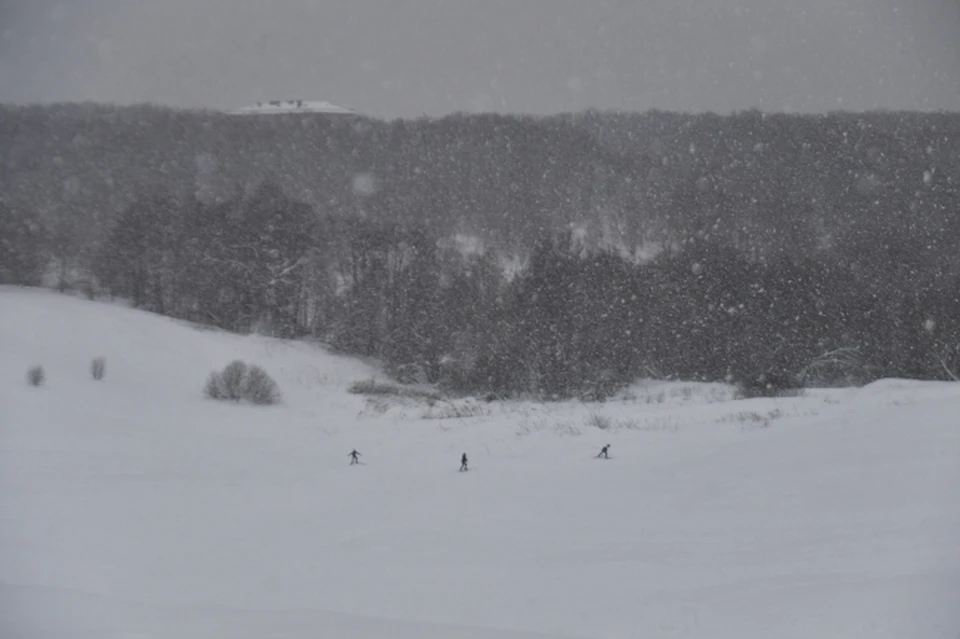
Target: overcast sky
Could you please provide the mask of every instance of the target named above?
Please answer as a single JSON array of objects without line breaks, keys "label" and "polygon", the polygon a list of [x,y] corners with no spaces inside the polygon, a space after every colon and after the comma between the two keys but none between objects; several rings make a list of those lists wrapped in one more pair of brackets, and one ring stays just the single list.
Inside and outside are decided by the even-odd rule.
[{"label": "overcast sky", "polygon": [[399,117],[466,111],[555,112],[588,108],[642,110],[651,108],[722,112],[755,107],[770,111],[818,111],[838,109],[960,109],[960,0],[64,0],[0,0],[0,102],[81,100],[127,103],[148,101],[178,106],[232,108],[262,100],[295,98],[330,101],[374,116]]}]

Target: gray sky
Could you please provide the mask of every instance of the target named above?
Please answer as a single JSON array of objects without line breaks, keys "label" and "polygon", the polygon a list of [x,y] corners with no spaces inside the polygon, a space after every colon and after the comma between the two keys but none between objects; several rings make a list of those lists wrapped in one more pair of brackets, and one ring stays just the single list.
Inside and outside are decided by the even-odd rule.
[{"label": "gray sky", "polygon": [[439,115],[455,111],[503,111],[542,113],[597,108],[729,111],[755,107],[771,111],[819,111],[837,109],[960,109],[960,0],[126,0],[0,0],[0,102],[81,100],[127,103],[148,101],[172,105],[232,108],[270,99],[325,100],[380,117]]}]

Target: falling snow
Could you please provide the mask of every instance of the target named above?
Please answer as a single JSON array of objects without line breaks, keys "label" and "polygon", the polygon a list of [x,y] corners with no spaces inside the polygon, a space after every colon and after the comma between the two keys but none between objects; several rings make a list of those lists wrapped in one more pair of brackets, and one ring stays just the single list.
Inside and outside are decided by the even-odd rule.
[{"label": "falling snow", "polygon": [[374,175],[370,173],[357,173],[352,180],[352,186],[354,193],[360,196],[371,196],[376,190],[376,181]]},{"label": "falling snow", "polygon": [[[23,637],[297,636],[508,639],[663,636],[959,637],[953,607],[960,596],[960,519],[955,508],[960,367],[960,215],[955,12],[950,2],[769,3],[762,0],[639,3],[337,2],[74,2],[42,0],[3,14],[0,66],[0,438],[5,452],[0,537],[9,556],[0,591]],[[223,404],[204,397],[204,379],[236,358],[261,367],[284,391],[278,406]],[[109,361],[106,379],[92,377],[86,366],[100,356]],[[346,452],[360,447],[363,464],[346,465]],[[464,450],[471,471],[454,475]],[[590,461],[612,441],[611,459]]]}]

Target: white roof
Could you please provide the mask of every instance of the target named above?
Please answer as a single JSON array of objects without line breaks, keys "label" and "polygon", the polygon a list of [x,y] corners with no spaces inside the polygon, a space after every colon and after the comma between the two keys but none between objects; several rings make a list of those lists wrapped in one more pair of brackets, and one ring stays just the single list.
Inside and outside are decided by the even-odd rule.
[{"label": "white roof", "polygon": [[276,100],[278,101],[259,102],[253,105],[230,111],[229,114],[242,115],[278,114],[295,113],[318,113],[332,115],[353,115],[354,111],[322,101],[286,100]]}]

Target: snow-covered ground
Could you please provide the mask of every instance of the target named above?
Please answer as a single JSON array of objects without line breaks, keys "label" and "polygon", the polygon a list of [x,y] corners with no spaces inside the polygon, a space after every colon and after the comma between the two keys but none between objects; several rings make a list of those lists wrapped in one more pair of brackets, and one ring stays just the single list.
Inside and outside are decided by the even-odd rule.
[{"label": "snow-covered ground", "polygon": [[323,101],[283,100],[276,100],[265,102],[259,102],[253,105],[240,108],[229,112],[234,115],[270,115],[300,113],[307,113],[331,115],[355,115],[354,111]]},{"label": "snow-covered ground", "polygon": [[[647,383],[606,404],[443,401],[360,397],[345,391],[352,382],[379,375],[374,367],[304,344],[223,334],[114,305],[89,302],[44,291],[0,288],[0,635],[6,639],[49,637],[451,639],[702,637],[957,637],[960,632],[960,423],[960,385],[888,380],[860,389],[809,392],[800,398],[733,400],[723,386]],[[265,408],[214,403],[201,397],[207,373],[237,358],[262,365],[276,378],[286,398],[282,406]],[[25,371],[43,364],[48,380],[40,389],[26,385]],[[88,373],[91,358],[106,357],[106,379],[96,383]],[[347,454],[356,446],[365,464],[349,467]],[[471,472],[457,473],[460,453],[470,455]],[[593,457],[604,443],[612,444],[610,462]]]}]

